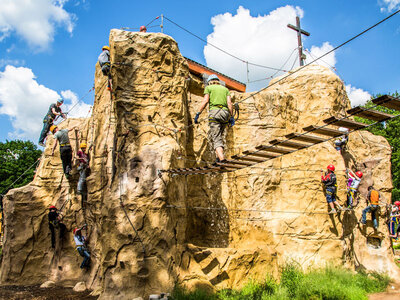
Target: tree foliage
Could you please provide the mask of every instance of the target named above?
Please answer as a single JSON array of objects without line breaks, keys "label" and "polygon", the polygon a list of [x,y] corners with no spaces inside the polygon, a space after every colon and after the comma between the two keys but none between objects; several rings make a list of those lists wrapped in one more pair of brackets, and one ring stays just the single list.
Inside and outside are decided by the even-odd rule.
[{"label": "tree foliage", "polygon": [[[393,184],[392,201],[400,201],[400,117],[384,122],[381,122],[368,128],[367,130],[376,135],[382,136],[386,138],[392,148],[391,167]],[[398,111],[373,104],[370,99],[364,106],[364,107],[373,109],[379,111],[394,115],[399,115],[400,112]],[[355,119],[362,122],[370,124],[375,122],[368,120],[356,117]],[[396,92],[390,96],[399,97],[400,94]],[[380,94],[375,97],[381,96]]]},{"label": "tree foliage", "polygon": [[[42,151],[37,149],[36,145],[29,141],[16,140],[12,141],[7,141],[4,143],[0,142],[0,194],[6,194],[9,189],[26,185],[33,180],[35,169],[35,163],[40,158]],[[12,183],[17,180],[14,184]]]}]

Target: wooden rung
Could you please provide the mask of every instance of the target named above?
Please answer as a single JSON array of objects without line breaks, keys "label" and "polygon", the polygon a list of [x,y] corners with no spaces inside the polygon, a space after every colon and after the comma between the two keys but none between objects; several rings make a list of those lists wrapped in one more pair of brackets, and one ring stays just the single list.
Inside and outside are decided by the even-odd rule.
[{"label": "wooden rung", "polygon": [[262,150],[270,152],[285,154],[288,154],[294,151],[292,150],[286,149],[279,147],[273,146],[272,148],[271,146],[259,145],[260,146],[256,146],[257,151],[258,150]]},{"label": "wooden rung", "polygon": [[307,132],[311,132],[315,133],[332,137],[335,137],[343,135],[343,132],[342,132],[338,130],[324,127],[325,128],[318,128],[320,127],[313,125],[309,125],[311,126],[304,127],[303,130],[305,130]]},{"label": "wooden rung", "polygon": [[235,155],[231,157],[233,159],[247,161],[255,162],[256,163],[260,163],[265,161],[265,160],[257,158],[257,157],[246,156],[244,157],[240,157],[237,155]]},{"label": "wooden rung", "polygon": [[248,155],[250,155],[258,157],[266,158],[270,159],[278,157],[279,155],[274,154],[265,152],[263,151],[256,151],[258,152],[252,151],[244,151],[243,154]]},{"label": "wooden rung", "polygon": [[368,109],[358,106],[347,111],[347,113],[360,117],[371,120],[380,122],[383,121],[387,120],[393,117],[393,115],[373,110]]},{"label": "wooden rung", "polygon": [[237,165],[226,163],[216,163],[217,166],[221,167],[230,168],[237,169],[241,169],[245,167],[246,166],[241,165]]},{"label": "wooden rung", "polygon": [[336,126],[345,127],[347,128],[356,130],[361,129],[368,126],[366,124],[354,121],[347,119],[339,119],[336,117],[333,116],[329,118],[324,120],[325,123],[328,124]]},{"label": "wooden rung", "polygon": [[226,164],[227,163],[232,164],[236,164],[241,165],[250,166],[254,164],[254,163],[247,162],[241,161],[231,160],[227,160]]},{"label": "wooden rung", "polygon": [[274,145],[278,145],[282,146],[287,147],[298,149],[302,149],[307,147],[310,145],[294,142],[295,141],[285,140],[280,140],[276,139],[271,141],[270,140],[270,144]]},{"label": "wooden rung", "polygon": [[381,96],[372,100],[373,103],[377,105],[383,106],[388,108],[400,111],[400,100],[398,100],[398,99],[388,95],[385,95]]},{"label": "wooden rung", "polygon": [[306,142],[314,144],[320,143],[326,141],[326,139],[319,137],[310,135],[294,133],[292,133],[285,136],[285,137],[292,140],[297,140]]}]

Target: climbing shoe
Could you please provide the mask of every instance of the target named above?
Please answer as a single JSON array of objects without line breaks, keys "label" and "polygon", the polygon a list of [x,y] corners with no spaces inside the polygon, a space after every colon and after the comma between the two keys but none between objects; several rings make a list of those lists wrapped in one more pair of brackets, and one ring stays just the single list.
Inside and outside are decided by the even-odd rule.
[{"label": "climbing shoe", "polygon": [[362,217],[361,219],[359,219],[358,223],[364,225],[366,225],[366,223],[362,221]]},{"label": "climbing shoe", "polygon": [[330,210],[329,214],[333,214],[337,213],[336,209],[331,209],[331,212]]},{"label": "climbing shoe", "polygon": [[217,167],[218,165],[219,162],[220,164],[220,160],[217,156],[216,160],[212,165],[212,166]]},{"label": "climbing shoe", "polygon": [[44,147],[45,147],[45,144],[43,142],[39,142],[38,145]]},{"label": "climbing shoe", "polygon": [[344,209],[342,206],[338,205],[337,207],[339,211],[343,211]]}]

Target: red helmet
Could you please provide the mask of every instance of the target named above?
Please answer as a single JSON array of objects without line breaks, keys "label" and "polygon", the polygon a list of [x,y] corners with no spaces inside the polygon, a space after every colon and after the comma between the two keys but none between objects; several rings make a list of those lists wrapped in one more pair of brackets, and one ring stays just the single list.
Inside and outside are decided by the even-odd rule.
[{"label": "red helmet", "polygon": [[75,228],[73,231],[74,236],[76,233],[77,232],[81,230],[80,228]]},{"label": "red helmet", "polygon": [[327,169],[333,172],[335,171],[335,166],[331,164],[327,166]]},{"label": "red helmet", "polygon": [[58,209],[53,205],[49,207],[49,210],[55,209],[56,210]]},{"label": "red helmet", "polygon": [[141,27],[140,25],[140,32],[147,32],[147,30],[146,26],[142,25]]},{"label": "red helmet", "polygon": [[363,174],[361,171],[358,171],[355,173],[357,177],[362,178]]},{"label": "red helmet", "polygon": [[400,201],[395,201],[394,204],[395,205],[399,207],[400,205]]}]

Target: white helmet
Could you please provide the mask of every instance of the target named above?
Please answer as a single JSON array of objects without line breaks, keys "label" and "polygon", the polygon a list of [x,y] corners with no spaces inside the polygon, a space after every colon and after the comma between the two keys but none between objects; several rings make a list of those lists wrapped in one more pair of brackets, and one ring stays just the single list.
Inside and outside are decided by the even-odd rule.
[{"label": "white helmet", "polygon": [[214,74],[211,74],[207,79],[207,83],[211,81],[212,80],[219,80],[218,76]]}]

